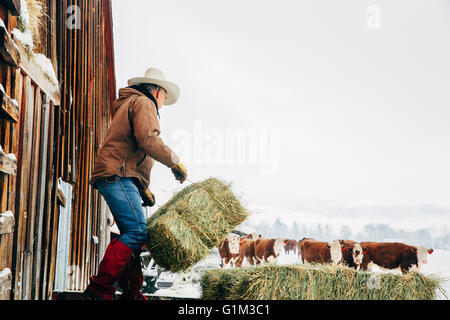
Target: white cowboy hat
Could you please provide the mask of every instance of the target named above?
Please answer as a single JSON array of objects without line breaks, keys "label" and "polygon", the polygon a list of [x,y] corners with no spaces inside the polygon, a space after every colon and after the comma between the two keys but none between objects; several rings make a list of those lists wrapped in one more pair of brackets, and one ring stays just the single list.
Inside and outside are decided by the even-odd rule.
[{"label": "white cowboy hat", "polygon": [[167,91],[167,97],[164,104],[169,105],[175,104],[178,100],[180,94],[180,90],[178,86],[172,82],[166,81],[164,75],[161,70],[154,68],[149,68],[145,73],[144,77],[139,77],[133,78],[128,81],[128,86],[136,85],[144,83],[153,84],[157,85],[163,88]]}]

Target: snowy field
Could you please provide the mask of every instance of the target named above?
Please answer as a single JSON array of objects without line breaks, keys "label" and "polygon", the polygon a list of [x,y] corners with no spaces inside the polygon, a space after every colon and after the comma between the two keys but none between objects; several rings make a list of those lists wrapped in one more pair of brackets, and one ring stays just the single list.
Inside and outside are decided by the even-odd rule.
[{"label": "snowy field", "polygon": [[[219,268],[220,263],[220,259],[216,251],[195,266],[194,266],[191,272],[184,274],[163,274],[162,278],[173,281],[175,285],[170,288],[157,290],[153,295],[156,296],[179,298],[188,298],[197,299],[201,297],[201,288],[198,280],[200,279],[202,270],[208,269]],[[429,258],[428,263],[422,269],[422,273],[435,275],[447,279],[442,288],[447,292],[448,297],[450,293],[450,251],[444,250],[436,250]],[[283,253],[278,259],[277,264],[282,265],[301,264],[301,261],[297,255],[293,253],[289,254]],[[439,291],[436,298],[448,300],[448,298],[441,293]],[[374,270],[374,272],[384,272],[380,270]]]},{"label": "snowy field", "polygon": [[432,274],[448,280],[444,283],[443,288],[446,292],[447,297],[443,296],[442,294],[438,293],[438,299],[442,299],[449,300],[450,296],[450,251],[446,250],[436,250],[433,254],[429,256],[427,264],[421,270],[423,274]]}]

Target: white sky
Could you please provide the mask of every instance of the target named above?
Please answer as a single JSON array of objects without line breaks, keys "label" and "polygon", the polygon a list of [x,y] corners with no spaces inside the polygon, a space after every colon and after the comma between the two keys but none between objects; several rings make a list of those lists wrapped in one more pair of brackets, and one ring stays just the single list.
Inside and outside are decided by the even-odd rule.
[{"label": "white sky", "polygon": [[[376,1],[354,0],[269,1],[265,0],[197,0],[185,1],[113,0],[117,86],[124,87],[129,78],[143,75],[148,66],[160,68],[169,80],[176,82],[181,88],[181,97],[177,104],[161,111],[162,137],[169,146],[177,147],[175,133],[186,130],[195,141],[195,123],[200,124],[203,131],[216,130],[199,137],[204,139],[224,135],[227,129],[262,130],[266,133],[276,129],[279,133],[278,158],[278,171],[272,175],[261,175],[261,164],[231,164],[186,162],[191,180],[198,181],[213,176],[234,182],[235,188],[256,208],[272,207],[294,211],[305,206],[413,206],[428,204],[440,207],[450,207],[450,16],[450,2],[446,0],[416,0]],[[152,174],[151,190],[156,194],[158,203],[163,204],[178,186],[167,168],[157,165]],[[369,16],[366,10],[372,4],[380,8],[380,30],[372,30],[367,27]],[[208,143],[205,139],[201,145],[207,154]]]}]

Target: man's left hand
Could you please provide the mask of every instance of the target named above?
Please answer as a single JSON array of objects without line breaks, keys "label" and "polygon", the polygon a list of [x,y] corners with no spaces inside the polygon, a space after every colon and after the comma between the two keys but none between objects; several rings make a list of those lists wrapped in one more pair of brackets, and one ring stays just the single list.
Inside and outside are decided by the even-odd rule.
[{"label": "man's left hand", "polygon": [[141,204],[145,207],[152,207],[155,205],[156,201],[156,199],[153,193],[148,189],[144,190],[140,190],[140,194],[143,201],[143,204]]}]

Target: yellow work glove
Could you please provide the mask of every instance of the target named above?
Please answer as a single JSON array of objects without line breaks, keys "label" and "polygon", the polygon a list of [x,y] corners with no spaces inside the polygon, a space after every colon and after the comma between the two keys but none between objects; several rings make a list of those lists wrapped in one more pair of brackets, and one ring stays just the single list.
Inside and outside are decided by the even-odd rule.
[{"label": "yellow work glove", "polygon": [[156,201],[154,194],[148,189],[144,190],[139,190],[143,203],[142,205],[145,207],[151,207],[155,205]]},{"label": "yellow work glove", "polygon": [[183,164],[181,162],[175,165],[176,166],[171,167],[172,172],[174,175],[177,181],[178,181],[181,183],[183,183],[187,178],[187,171]]}]

